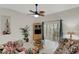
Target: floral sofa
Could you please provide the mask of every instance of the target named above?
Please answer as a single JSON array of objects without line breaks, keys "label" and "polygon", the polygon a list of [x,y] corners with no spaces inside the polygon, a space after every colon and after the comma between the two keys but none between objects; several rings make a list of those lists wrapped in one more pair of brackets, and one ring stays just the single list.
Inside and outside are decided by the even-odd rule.
[{"label": "floral sofa", "polygon": [[24,47],[23,46],[23,42],[20,40],[13,42],[12,41],[8,41],[8,42],[0,45],[0,54],[35,54],[39,52],[38,48],[36,47],[31,48],[27,49]]},{"label": "floral sofa", "polygon": [[57,54],[78,54],[79,52],[79,40],[65,39],[67,38],[63,39],[60,43],[58,47],[54,53]]}]

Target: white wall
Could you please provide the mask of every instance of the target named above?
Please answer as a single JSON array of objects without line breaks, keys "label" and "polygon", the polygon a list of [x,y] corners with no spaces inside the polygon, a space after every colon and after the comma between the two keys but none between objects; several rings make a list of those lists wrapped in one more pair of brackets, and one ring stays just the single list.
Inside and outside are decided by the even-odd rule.
[{"label": "white wall", "polygon": [[[33,38],[32,35],[33,34],[32,31],[33,31],[32,24],[36,22],[48,21],[53,20],[59,20],[61,17],[64,21],[63,22],[64,26],[63,24],[64,30],[64,34],[70,31],[75,31],[75,34],[76,32],[79,36],[79,8],[77,8],[65,11],[53,14],[45,16],[45,17],[34,18],[33,16],[28,16],[24,14],[11,10],[2,8],[1,10],[0,8],[0,15],[11,16],[11,20],[10,24],[11,30],[11,34],[9,35],[0,35],[0,44],[3,43],[7,42],[8,41],[13,41],[18,40],[23,38],[22,34],[21,36],[21,32],[20,28],[23,27],[28,24],[30,27],[30,34],[29,39],[30,37],[30,42],[29,43],[33,42],[32,39]],[[48,43],[47,45],[49,45]],[[51,49],[51,46],[50,47]]]},{"label": "white wall", "polygon": [[7,42],[8,41],[13,41],[18,40],[23,38],[22,34],[21,36],[21,32],[20,28],[24,27],[26,27],[24,26],[28,24],[30,27],[30,36],[29,37],[31,42],[32,40],[32,28],[33,30],[32,25],[35,20],[36,19],[32,16],[29,16],[15,11],[8,9],[0,8],[0,15],[6,16],[10,16],[11,18],[10,22],[11,20],[10,24],[11,30],[11,34],[9,35],[1,35],[0,33],[0,44],[3,43]]},{"label": "white wall", "polygon": [[[46,17],[41,17],[39,18],[39,22],[46,21],[58,20],[62,19],[63,21],[63,25],[64,37],[69,38],[69,35],[68,37],[67,32],[71,32],[72,31],[76,33],[75,37],[74,35],[73,38],[74,39],[79,39],[79,7],[77,8],[76,8],[64,11],[53,14],[45,16]],[[53,41],[48,42],[50,41],[46,41],[46,38],[45,40],[45,46],[44,44],[45,49],[42,50],[42,53],[53,53],[58,46],[58,43]],[[51,43],[52,43],[52,44],[51,45]]]},{"label": "white wall", "polygon": [[69,10],[64,11],[53,14],[43,17],[40,18],[41,21],[47,21],[54,20],[58,20],[62,19],[63,21],[63,27],[64,33],[66,36],[67,32],[71,32],[71,31],[75,32],[75,34],[79,36],[79,6],[78,8],[74,8]]},{"label": "white wall", "polygon": [[5,42],[11,40],[15,40],[22,39],[21,31],[20,28],[25,26],[26,24],[31,25],[30,28],[31,29],[30,32],[31,33],[30,36],[30,40],[32,40],[32,33],[33,35],[32,30],[32,24],[36,22],[45,21],[55,20],[59,20],[61,17],[64,21],[63,22],[64,26],[63,24],[64,29],[64,33],[66,33],[70,31],[75,31],[77,35],[78,33],[79,35],[79,31],[77,30],[79,30],[78,25],[79,27],[78,21],[79,23],[79,8],[76,8],[61,12],[49,15],[43,17],[35,18],[32,16],[23,14],[9,9],[1,8],[0,9],[0,15],[9,16],[11,16],[11,20],[10,24],[11,30],[11,34],[9,35],[0,35],[0,42]]}]

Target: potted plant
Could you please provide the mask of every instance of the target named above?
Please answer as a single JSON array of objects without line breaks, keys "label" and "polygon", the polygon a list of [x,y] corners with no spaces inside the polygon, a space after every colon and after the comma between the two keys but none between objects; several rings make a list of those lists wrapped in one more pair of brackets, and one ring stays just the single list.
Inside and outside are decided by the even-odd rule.
[{"label": "potted plant", "polygon": [[29,26],[27,25],[23,28],[21,28],[22,32],[22,35],[25,37],[23,38],[27,43],[29,40],[28,36],[29,34]]}]

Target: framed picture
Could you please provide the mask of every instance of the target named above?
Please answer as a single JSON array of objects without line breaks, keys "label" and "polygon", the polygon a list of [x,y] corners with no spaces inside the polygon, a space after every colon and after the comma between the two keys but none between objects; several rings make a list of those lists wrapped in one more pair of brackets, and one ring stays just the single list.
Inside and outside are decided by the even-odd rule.
[{"label": "framed picture", "polygon": [[0,16],[0,34],[5,35],[10,34],[11,33],[10,26],[10,21],[11,17],[9,16]]}]

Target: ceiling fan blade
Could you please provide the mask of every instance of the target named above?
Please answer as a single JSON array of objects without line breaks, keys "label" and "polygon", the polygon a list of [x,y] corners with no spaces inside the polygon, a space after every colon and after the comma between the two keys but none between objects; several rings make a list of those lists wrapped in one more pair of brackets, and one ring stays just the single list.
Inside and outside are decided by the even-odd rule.
[{"label": "ceiling fan blade", "polygon": [[35,15],[33,14],[26,14],[29,15]]},{"label": "ceiling fan blade", "polygon": [[46,16],[44,15],[45,11],[40,11],[38,14],[41,16]]},{"label": "ceiling fan blade", "polygon": [[29,9],[30,12],[35,13],[34,11],[30,10]]},{"label": "ceiling fan blade", "polygon": [[37,15],[44,16],[45,16],[44,13],[40,13]]},{"label": "ceiling fan blade", "polygon": [[45,13],[45,11],[39,11],[39,13]]}]

